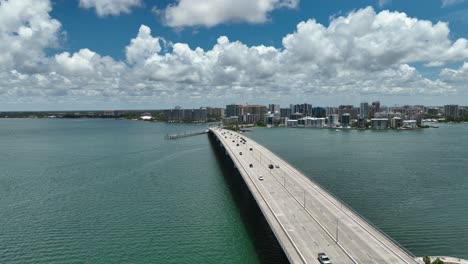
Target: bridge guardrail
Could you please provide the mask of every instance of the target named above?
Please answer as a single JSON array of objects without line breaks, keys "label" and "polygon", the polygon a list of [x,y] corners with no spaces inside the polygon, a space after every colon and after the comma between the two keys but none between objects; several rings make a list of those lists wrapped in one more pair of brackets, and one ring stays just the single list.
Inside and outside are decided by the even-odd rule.
[{"label": "bridge guardrail", "polygon": [[[305,173],[301,170],[293,166],[288,162],[281,158],[276,155],[278,159],[287,164],[292,168],[303,175],[314,184],[318,186],[318,187],[326,192],[324,195],[320,190],[320,192],[327,200],[331,200],[325,195],[328,194],[334,199],[352,212],[364,222],[368,224],[372,228],[376,231],[380,233],[392,243],[397,247],[402,249],[406,254],[414,259],[416,256],[403,246],[383,231],[372,223],[342,200],[332,193],[330,192],[320,184],[313,179],[309,177],[307,177]],[[270,151],[262,145],[258,143],[256,144],[260,145],[264,150]],[[299,188],[305,189],[300,186]]]}]

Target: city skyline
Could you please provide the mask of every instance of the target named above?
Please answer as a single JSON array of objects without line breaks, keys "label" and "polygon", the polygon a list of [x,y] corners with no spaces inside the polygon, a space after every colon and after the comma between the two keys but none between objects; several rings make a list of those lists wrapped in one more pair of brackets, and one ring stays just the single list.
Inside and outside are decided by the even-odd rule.
[{"label": "city skyline", "polygon": [[[266,107],[268,113],[269,111],[270,113],[269,106],[273,105],[282,109],[293,107],[297,105],[307,104],[315,108],[322,108],[324,109],[329,108],[338,109],[342,106],[351,106],[358,109],[361,111],[363,104],[367,104],[370,108],[372,103],[380,103],[380,109],[382,110],[405,107],[414,107],[435,108],[443,109],[446,105],[456,105],[463,108],[468,108],[468,104],[459,104],[445,103],[438,105],[425,105],[420,103],[410,104],[396,104],[390,105],[380,100],[375,100],[371,101],[362,101],[359,103],[355,104],[347,102],[340,104],[333,104],[329,105],[321,104],[315,104],[311,102],[305,102],[297,101],[284,104],[280,104],[276,102],[262,103],[245,103],[233,102],[225,104],[209,105],[195,105],[191,106],[181,105],[174,105],[165,107],[147,108],[102,108],[70,109],[57,109],[49,108],[51,109],[13,110],[0,110],[0,113],[15,112],[69,112],[78,111],[78,112],[95,111],[146,111],[144,110],[152,111],[180,109],[192,109],[213,108],[217,109],[219,108],[226,109],[229,105],[256,106],[262,106]],[[360,111],[359,115],[363,115]]]},{"label": "city skyline", "polygon": [[0,111],[94,110],[115,109],[162,109],[180,105],[187,108],[210,105],[221,106],[234,102],[285,105],[289,103],[311,102],[321,106],[348,104],[358,105],[362,102],[383,101],[389,106],[421,104],[431,106],[450,104],[466,105],[468,96],[468,22],[464,18],[468,12],[468,1],[431,0],[424,3],[403,3],[386,0],[345,3],[334,1],[266,0],[260,1],[205,1],[203,6],[192,0],[165,1],[125,0],[114,1],[102,0],[1,0],[0,5],[0,46],[4,52],[0,55]]}]

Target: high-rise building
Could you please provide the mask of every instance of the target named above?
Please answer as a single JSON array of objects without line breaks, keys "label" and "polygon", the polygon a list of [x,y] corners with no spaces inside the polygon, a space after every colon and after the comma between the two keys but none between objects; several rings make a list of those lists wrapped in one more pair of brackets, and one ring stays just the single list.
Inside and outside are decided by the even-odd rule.
[{"label": "high-rise building", "polygon": [[267,107],[263,105],[242,105],[232,104],[226,106],[226,117],[237,116],[239,120],[239,123],[256,123],[260,121],[264,121],[265,115],[267,111]]},{"label": "high-rise building", "polygon": [[261,121],[262,120],[263,120],[265,115],[267,111],[267,107],[263,105],[245,105],[243,106],[244,110],[244,114],[248,114],[253,115],[251,114],[259,115]]},{"label": "high-rise building", "polygon": [[183,112],[181,108],[177,106],[173,109],[169,109],[163,110],[163,116],[166,121],[173,122],[179,122],[183,120]]},{"label": "high-rise building", "polygon": [[164,110],[162,112],[165,120],[171,122],[179,122],[183,121],[188,122],[206,122],[207,120],[207,110],[206,108],[194,109],[182,109],[179,107],[175,107],[177,108]]},{"label": "high-rise building", "polygon": [[369,116],[369,104],[366,102],[362,102],[360,105],[360,117],[364,118],[368,118]]},{"label": "high-rise building", "polygon": [[243,111],[243,105],[235,104],[229,104],[231,105],[226,105],[226,108],[225,113],[226,117],[236,116],[240,116],[244,114]]},{"label": "high-rise building", "polygon": [[268,110],[270,113],[275,115],[275,114],[279,115],[280,113],[280,105],[278,104],[269,104],[268,109]]},{"label": "high-rise building", "polygon": [[193,109],[181,109],[182,113],[183,121],[189,122],[192,121],[193,115]]},{"label": "high-rise building", "polygon": [[207,113],[208,118],[215,119],[220,119],[224,118],[225,110],[224,108],[218,108],[210,107],[206,107]]},{"label": "high-rise building", "polygon": [[338,116],[337,114],[331,114],[330,116],[329,114],[328,121],[328,127],[333,128],[331,127],[336,127],[339,123]]},{"label": "high-rise building", "polygon": [[313,107],[312,110],[312,115],[313,117],[322,118],[326,117],[326,109],[321,107]]},{"label": "high-rise building", "polygon": [[458,118],[459,110],[459,106],[457,105],[445,105],[444,108],[444,114],[446,118],[450,118],[453,119]]},{"label": "high-rise building", "polygon": [[192,112],[192,116],[190,121],[195,122],[206,122],[207,120],[207,109],[202,107],[202,108],[197,109],[193,109]]},{"label": "high-rise building", "polygon": [[380,101],[374,101],[376,102],[372,102],[372,106],[373,106],[375,112],[380,112]]},{"label": "high-rise building", "polygon": [[391,128],[396,129],[398,129],[402,127],[403,125],[403,120],[399,117],[393,117],[391,120]]},{"label": "high-rise building", "polygon": [[305,104],[301,104],[291,105],[291,112],[294,113],[302,113],[304,117],[305,116],[312,116],[312,106],[311,104],[303,103]]},{"label": "high-rise building", "polygon": [[265,124],[270,125],[279,125],[280,123],[280,119],[279,115],[269,114],[268,113],[265,117]]},{"label": "high-rise building", "polygon": [[372,129],[387,129],[389,125],[389,120],[386,118],[372,118],[371,121],[371,125]]},{"label": "high-rise building", "polygon": [[280,117],[281,117],[284,118],[282,117],[290,118],[291,114],[291,109],[289,108],[280,108]]},{"label": "high-rise building", "polygon": [[348,113],[344,113],[343,115],[342,113],[341,122],[341,126],[344,127],[350,127],[351,125],[351,115]]},{"label": "high-rise building", "polygon": [[435,116],[439,114],[439,108],[428,108],[427,110],[427,114],[433,116]]},{"label": "high-rise building", "polygon": [[328,116],[332,114],[337,114],[339,112],[337,108],[333,107],[326,107],[326,116]]},{"label": "high-rise building", "polygon": [[338,109],[338,111],[339,121],[342,122],[342,115],[346,113],[350,114],[351,119],[357,119],[359,111],[359,108],[356,108],[352,105],[340,105]]},{"label": "high-rise building", "polygon": [[468,109],[464,107],[461,108],[459,107],[458,111],[459,109],[458,116],[461,117],[465,117],[468,113]]},{"label": "high-rise building", "polygon": [[374,118],[376,113],[380,112],[380,103],[379,101],[375,101],[374,103],[373,101],[369,109],[369,116],[367,117],[371,118]]},{"label": "high-rise building", "polygon": [[361,129],[366,129],[367,127],[367,118],[359,117],[357,120],[356,124],[356,128]]}]

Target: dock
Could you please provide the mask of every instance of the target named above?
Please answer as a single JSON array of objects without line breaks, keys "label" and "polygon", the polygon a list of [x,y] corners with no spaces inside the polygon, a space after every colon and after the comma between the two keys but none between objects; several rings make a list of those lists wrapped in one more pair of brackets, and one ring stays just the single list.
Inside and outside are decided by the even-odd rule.
[{"label": "dock", "polygon": [[199,135],[205,134],[208,133],[208,130],[203,130],[205,131],[188,132],[181,133],[175,134],[167,134],[165,137],[165,139],[176,139],[188,137]]}]

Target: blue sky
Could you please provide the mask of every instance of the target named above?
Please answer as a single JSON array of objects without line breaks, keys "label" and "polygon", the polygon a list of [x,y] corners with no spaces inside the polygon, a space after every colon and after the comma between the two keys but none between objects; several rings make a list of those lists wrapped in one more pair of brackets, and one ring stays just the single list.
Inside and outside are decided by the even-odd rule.
[{"label": "blue sky", "polygon": [[468,1],[442,7],[441,0],[397,1],[389,1],[381,6],[377,0],[357,1],[329,0],[315,0],[299,2],[298,7],[293,9],[279,9],[269,13],[269,21],[265,23],[252,24],[246,23],[228,23],[210,27],[197,26],[180,29],[175,29],[163,24],[160,18],[151,11],[153,6],[164,7],[175,2],[170,0],[158,1],[144,1],[144,6],[134,8],[130,14],[124,14],[116,16],[109,15],[104,17],[98,17],[93,9],[84,9],[79,7],[76,1],[64,0],[54,0],[51,16],[59,20],[67,34],[67,38],[62,47],[63,51],[75,52],[82,48],[87,47],[103,55],[108,55],[118,59],[125,59],[125,48],[128,44],[129,39],[133,38],[142,24],[148,25],[155,35],[163,37],[170,41],[187,43],[192,47],[210,48],[215,44],[218,37],[224,35],[234,40],[239,40],[248,45],[272,45],[280,48],[282,37],[293,31],[298,23],[312,18],[317,20],[320,24],[328,25],[330,17],[343,15],[353,10],[373,5],[376,11],[383,10],[393,10],[407,13],[409,16],[436,22],[441,20],[449,22],[453,38],[468,37]]},{"label": "blue sky", "polygon": [[468,1],[457,0],[401,1],[391,0],[381,1],[229,0],[174,0],[0,0],[0,48],[5,51],[0,57],[0,110],[95,109],[163,108],[176,106],[194,107],[232,103],[279,103],[283,105],[305,101],[318,105],[357,104],[362,101],[380,100],[385,104],[426,104],[439,105],[447,103],[467,104],[468,52]]}]

